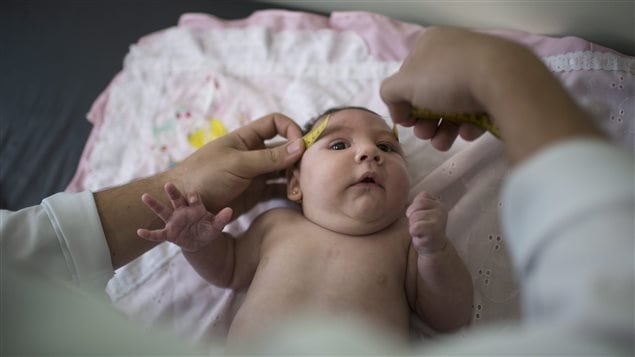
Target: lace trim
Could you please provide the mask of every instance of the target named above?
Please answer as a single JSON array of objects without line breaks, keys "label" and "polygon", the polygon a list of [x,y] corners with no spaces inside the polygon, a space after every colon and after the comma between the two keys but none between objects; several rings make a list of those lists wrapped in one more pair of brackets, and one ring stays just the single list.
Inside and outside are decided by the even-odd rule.
[{"label": "lace trim", "polygon": [[554,56],[543,57],[542,59],[546,66],[554,72],[560,72],[584,70],[624,71],[635,75],[635,59],[631,57],[622,56],[611,53],[604,52],[584,51],[577,51]]}]

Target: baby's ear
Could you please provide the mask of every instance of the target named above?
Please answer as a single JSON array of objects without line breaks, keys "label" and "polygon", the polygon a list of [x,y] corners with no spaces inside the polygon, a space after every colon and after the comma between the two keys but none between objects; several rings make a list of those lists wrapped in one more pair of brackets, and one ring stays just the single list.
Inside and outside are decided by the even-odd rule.
[{"label": "baby's ear", "polygon": [[287,198],[292,201],[297,202],[302,202],[302,192],[300,187],[299,172],[299,168],[293,167],[286,170],[287,184]]}]

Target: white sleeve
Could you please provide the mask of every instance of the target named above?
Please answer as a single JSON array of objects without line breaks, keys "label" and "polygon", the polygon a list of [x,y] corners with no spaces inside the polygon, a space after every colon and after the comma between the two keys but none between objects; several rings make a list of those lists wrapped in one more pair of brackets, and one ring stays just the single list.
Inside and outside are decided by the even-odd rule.
[{"label": "white sleeve", "polygon": [[596,337],[602,336],[621,346],[631,345],[634,333],[633,310],[635,275],[634,244],[634,171],[633,156],[604,141],[580,139],[560,144],[546,149],[514,170],[508,178],[503,191],[503,204],[502,221],[508,243],[519,278],[523,295],[524,318],[530,323],[545,323],[575,327]]},{"label": "white sleeve", "polygon": [[114,274],[109,252],[93,196],[90,191],[80,193],[59,193],[43,200],[42,204],[13,212],[4,210],[0,211],[0,244],[3,264],[16,264],[25,266],[47,276],[71,283],[85,290],[99,290],[103,291],[108,281]]}]

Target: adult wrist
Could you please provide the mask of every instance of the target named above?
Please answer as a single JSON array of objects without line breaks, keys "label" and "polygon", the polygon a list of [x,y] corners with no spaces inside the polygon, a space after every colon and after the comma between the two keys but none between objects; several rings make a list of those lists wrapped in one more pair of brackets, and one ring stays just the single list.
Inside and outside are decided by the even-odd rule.
[{"label": "adult wrist", "polygon": [[473,59],[476,63],[476,69],[469,72],[471,92],[476,100],[491,114],[500,111],[500,107],[505,104],[500,98],[515,95],[523,96],[520,92],[525,91],[524,82],[517,83],[517,77],[522,68],[530,65],[533,55],[528,49],[521,45],[502,38],[490,37],[486,45],[478,46]]}]

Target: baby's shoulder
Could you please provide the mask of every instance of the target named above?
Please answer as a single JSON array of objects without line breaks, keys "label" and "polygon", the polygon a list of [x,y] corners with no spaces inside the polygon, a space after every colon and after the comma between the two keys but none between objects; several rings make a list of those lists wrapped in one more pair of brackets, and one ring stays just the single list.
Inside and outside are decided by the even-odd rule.
[{"label": "baby's shoulder", "polygon": [[266,227],[277,224],[281,222],[293,222],[293,220],[303,217],[301,211],[297,209],[289,207],[279,207],[277,208],[269,209],[258,216],[255,220],[253,224],[261,226]]}]

